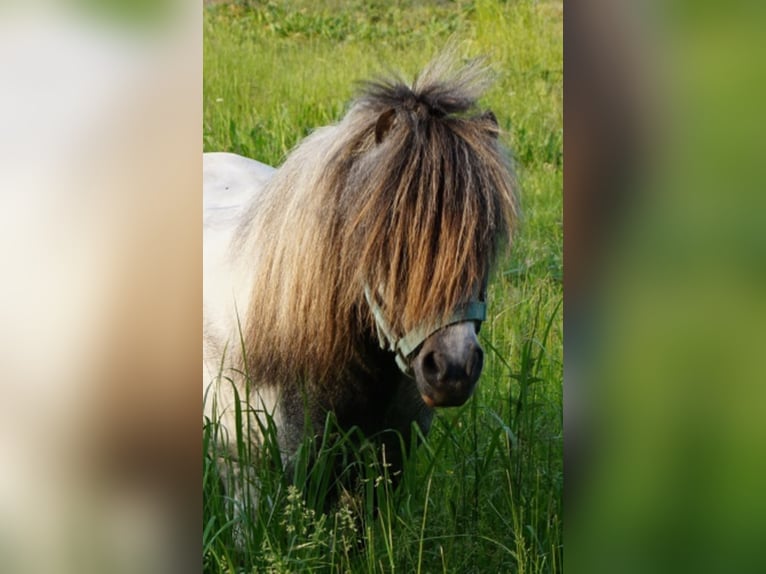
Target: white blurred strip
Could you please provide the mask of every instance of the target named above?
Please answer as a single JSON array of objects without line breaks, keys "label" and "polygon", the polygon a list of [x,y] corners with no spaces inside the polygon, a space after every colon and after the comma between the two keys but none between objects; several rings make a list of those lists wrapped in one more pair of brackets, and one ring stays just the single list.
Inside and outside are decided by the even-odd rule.
[{"label": "white blurred strip", "polygon": [[[190,360],[184,342],[196,323],[199,257],[201,145],[201,7],[191,5],[164,27],[152,29],[88,21],[62,10],[6,9],[0,16],[0,368],[0,549],[0,571],[163,571],[167,560],[158,553],[168,542],[157,530],[163,510],[151,493],[106,483],[100,473],[110,437],[151,428],[159,419],[173,420],[177,389],[184,376],[172,370]],[[188,389],[197,396],[197,380]]]}]

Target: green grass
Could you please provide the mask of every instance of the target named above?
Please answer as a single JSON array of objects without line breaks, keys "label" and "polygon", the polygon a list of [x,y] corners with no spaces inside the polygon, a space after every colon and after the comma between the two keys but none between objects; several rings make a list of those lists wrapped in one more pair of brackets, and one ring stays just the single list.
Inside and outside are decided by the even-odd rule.
[{"label": "green grass", "polygon": [[[320,447],[305,445],[293,477],[285,477],[270,440],[261,452],[249,452],[240,437],[240,457],[255,464],[260,495],[257,510],[238,524],[227,519],[228,500],[219,487],[219,475],[228,462],[215,454],[215,424],[206,424],[203,435],[205,451],[203,549],[207,572],[560,572],[562,568],[562,276],[563,254],[562,205],[562,3],[525,0],[458,2],[296,0],[292,2],[227,2],[206,5],[204,24],[204,151],[231,151],[278,166],[290,149],[314,128],[340,119],[353,92],[354,82],[392,68],[410,77],[451,40],[462,57],[486,55],[498,79],[481,104],[494,110],[517,164],[523,218],[509,259],[501,262],[490,286],[489,313],[480,335],[486,352],[485,370],[475,395],[464,407],[439,411],[430,433],[409,456],[398,488],[392,488],[387,467],[328,421]],[[346,456],[343,468],[362,473],[359,489],[328,509],[322,502],[332,485],[329,459]]]}]

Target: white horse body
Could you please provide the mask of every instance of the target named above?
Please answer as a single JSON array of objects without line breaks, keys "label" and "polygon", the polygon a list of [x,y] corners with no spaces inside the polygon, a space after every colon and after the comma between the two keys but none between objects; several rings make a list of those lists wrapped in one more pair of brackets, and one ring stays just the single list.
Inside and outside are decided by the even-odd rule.
[{"label": "white horse body", "polygon": [[[255,200],[276,169],[254,160],[230,153],[206,153],[203,158],[203,377],[204,415],[220,423],[229,436],[234,436],[234,393],[231,384],[237,384],[240,390],[243,378],[238,371],[241,367],[241,327],[250,302],[250,279],[246,265],[232,246],[236,231],[247,211],[247,207]],[[253,405],[251,396],[249,406],[274,413],[276,402],[274,394],[260,392],[260,405]],[[240,396],[244,404],[247,397]]]}]

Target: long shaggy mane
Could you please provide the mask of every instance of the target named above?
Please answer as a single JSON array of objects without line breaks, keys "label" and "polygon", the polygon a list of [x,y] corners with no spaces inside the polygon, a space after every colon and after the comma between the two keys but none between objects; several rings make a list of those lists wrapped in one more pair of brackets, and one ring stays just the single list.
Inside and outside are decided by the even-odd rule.
[{"label": "long shaggy mane", "polygon": [[292,379],[315,385],[330,384],[352,364],[364,363],[358,355],[361,339],[374,331],[374,318],[363,296],[365,284],[379,291],[381,307],[396,332],[401,334],[418,325],[434,323],[478,291],[500,249],[508,245],[516,217],[515,184],[509,160],[498,140],[498,126],[493,114],[476,109],[477,100],[488,85],[488,71],[477,61],[456,70],[449,56],[434,61],[410,86],[396,77],[366,83],[340,124],[318,129],[293,150],[256,201],[240,231],[240,259],[254,278],[251,302],[242,325],[248,372],[266,385]]}]

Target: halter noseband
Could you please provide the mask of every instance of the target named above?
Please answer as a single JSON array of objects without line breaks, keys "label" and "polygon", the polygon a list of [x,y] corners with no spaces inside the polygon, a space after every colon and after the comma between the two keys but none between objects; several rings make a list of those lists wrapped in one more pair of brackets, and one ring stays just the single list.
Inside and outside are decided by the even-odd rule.
[{"label": "halter noseband", "polygon": [[396,335],[387,319],[386,319],[380,306],[368,285],[365,285],[364,291],[365,297],[375,319],[380,347],[395,353],[395,360],[401,371],[408,376],[412,376],[412,370],[409,364],[409,358],[427,338],[440,329],[458,323],[466,321],[476,321],[483,322],[486,318],[486,302],[480,299],[472,299],[456,308],[452,314],[445,320],[428,326],[424,325],[419,325],[401,337]]}]

